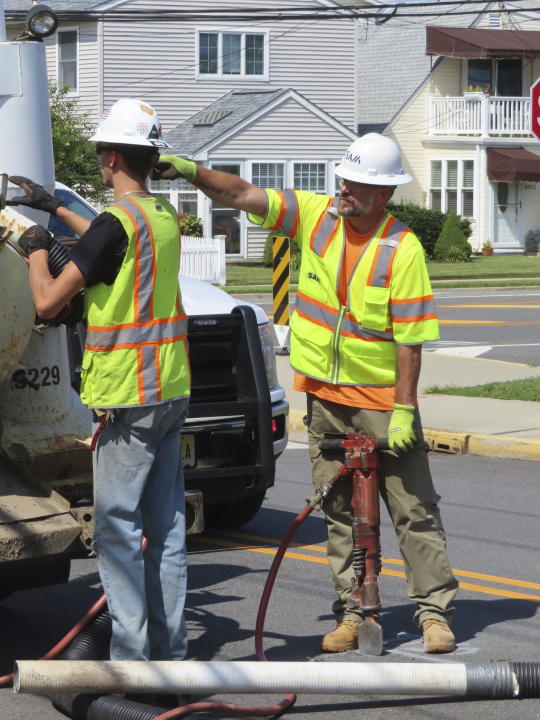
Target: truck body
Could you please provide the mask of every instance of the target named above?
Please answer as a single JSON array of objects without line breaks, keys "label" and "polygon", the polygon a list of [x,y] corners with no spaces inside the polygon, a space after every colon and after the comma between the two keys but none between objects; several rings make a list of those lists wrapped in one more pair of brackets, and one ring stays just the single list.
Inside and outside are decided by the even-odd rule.
[{"label": "truck body", "polygon": [[[79,402],[80,369],[85,335],[84,325],[36,326],[26,263],[17,250],[16,240],[25,227],[37,222],[48,227],[58,238],[70,233],[45,213],[0,206],[0,497],[0,597],[16,589],[67,580],[70,556],[91,548],[93,509],[92,503],[91,412]],[[201,532],[203,508],[208,523],[232,527],[248,521],[260,508],[266,489],[274,483],[275,461],[287,444],[288,408],[284,392],[277,382],[272,331],[264,311],[255,305],[242,304],[212,285],[180,276],[182,295],[187,314],[192,382],[190,409],[182,434],[182,453],[187,491],[187,524],[190,532]],[[9,69],[0,76],[0,132],[11,141],[0,146],[0,172],[30,177],[63,198],[65,205],[89,218],[97,212],[71,189],[54,182],[44,51],[42,42],[2,42],[3,19],[0,6],[0,67]],[[21,191],[16,187],[4,187],[4,192],[10,198]]]}]

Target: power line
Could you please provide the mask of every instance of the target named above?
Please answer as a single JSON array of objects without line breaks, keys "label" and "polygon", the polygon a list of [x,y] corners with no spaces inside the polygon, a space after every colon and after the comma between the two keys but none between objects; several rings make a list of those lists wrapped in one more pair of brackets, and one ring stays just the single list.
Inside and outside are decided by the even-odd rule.
[{"label": "power line", "polygon": [[[257,21],[274,22],[281,22],[289,20],[310,20],[314,21],[334,19],[362,19],[381,18],[385,9],[398,9],[396,17],[442,17],[450,15],[459,15],[480,14],[476,9],[444,12],[408,12],[420,8],[433,8],[434,2],[422,2],[418,3],[405,3],[381,4],[371,11],[366,11],[364,7],[344,6],[340,8],[319,6],[313,9],[299,8],[278,8],[270,10],[266,8],[234,8],[215,10],[191,10],[163,9],[159,10],[129,9],[110,10],[105,12],[85,11],[60,11],[56,14],[62,20],[100,19],[119,20],[126,22],[136,22],[142,20],[146,22],[163,21],[194,22],[251,21],[256,17]],[[499,8],[490,8],[489,13],[508,13],[539,12],[540,8]],[[443,7],[456,8],[464,5],[463,0],[441,0],[436,3],[437,8]],[[5,11],[6,19],[23,19],[25,14],[18,11]],[[468,0],[465,6],[478,5],[486,5],[486,0]],[[514,4],[523,0],[513,0]]]}]

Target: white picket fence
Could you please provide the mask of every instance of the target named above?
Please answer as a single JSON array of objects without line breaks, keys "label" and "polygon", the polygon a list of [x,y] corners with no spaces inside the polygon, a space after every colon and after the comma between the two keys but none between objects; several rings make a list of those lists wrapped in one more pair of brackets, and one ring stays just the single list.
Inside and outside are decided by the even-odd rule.
[{"label": "white picket fence", "polygon": [[226,285],[225,240],[225,235],[218,235],[212,238],[188,236],[181,236],[181,254],[180,273],[185,276],[221,285]]}]

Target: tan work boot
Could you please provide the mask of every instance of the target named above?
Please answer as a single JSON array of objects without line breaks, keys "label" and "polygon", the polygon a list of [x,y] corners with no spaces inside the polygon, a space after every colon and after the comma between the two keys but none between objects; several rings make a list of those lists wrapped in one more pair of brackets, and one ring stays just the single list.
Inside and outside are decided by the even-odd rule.
[{"label": "tan work boot", "polygon": [[448,653],[453,652],[456,648],[455,638],[447,623],[442,620],[430,619],[425,620],[422,624],[424,646],[425,653]]},{"label": "tan work boot", "polygon": [[356,649],[358,648],[358,632],[359,622],[347,620],[337,624],[336,630],[326,634],[322,639],[321,648],[322,652],[331,652],[338,653]]}]

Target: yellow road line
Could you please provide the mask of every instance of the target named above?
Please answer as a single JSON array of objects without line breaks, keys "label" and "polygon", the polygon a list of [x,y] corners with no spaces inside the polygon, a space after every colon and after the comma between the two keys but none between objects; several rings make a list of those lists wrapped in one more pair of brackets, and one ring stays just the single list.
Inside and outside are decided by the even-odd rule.
[{"label": "yellow road line", "polygon": [[[201,542],[205,544],[211,544],[233,548],[239,550],[247,550],[254,552],[275,556],[278,550],[274,548],[266,548],[254,545],[243,545],[230,541],[213,538],[209,538],[202,536],[194,536],[193,540]],[[471,590],[481,593],[540,602],[540,596],[531,595],[466,583],[459,582],[459,588]],[[283,556],[292,559],[297,559],[319,564],[327,564],[327,559],[288,551]],[[384,568],[382,568],[381,574],[396,577],[405,578],[405,572]],[[402,562],[398,560],[389,561],[398,564]],[[519,586],[520,581],[517,581],[512,584]],[[313,548],[315,548],[319,546],[307,546]],[[383,562],[388,561],[383,558]],[[455,574],[460,574],[457,570]]]},{"label": "yellow road line", "polygon": [[524,309],[536,309],[540,308],[540,303],[534,304],[510,304],[502,303],[482,304],[459,304],[445,305],[437,304],[437,308],[495,308]]},{"label": "yellow road line", "polygon": [[461,320],[443,319],[439,319],[439,325],[535,325],[540,324],[540,321],[510,321],[498,320],[500,321],[492,320]]},{"label": "yellow road line", "polygon": [[[540,583],[504,577],[464,570],[452,569],[454,574],[464,577],[520,587],[540,590]],[[261,542],[274,545],[279,545],[280,541],[279,539],[254,535],[245,533],[231,533],[221,532],[220,535],[227,535],[245,540],[252,540],[256,542]],[[326,553],[326,547],[318,545],[308,545],[297,542],[291,542],[290,547],[296,547],[323,553]],[[382,561],[389,564],[404,566],[402,559],[382,557]]]}]

